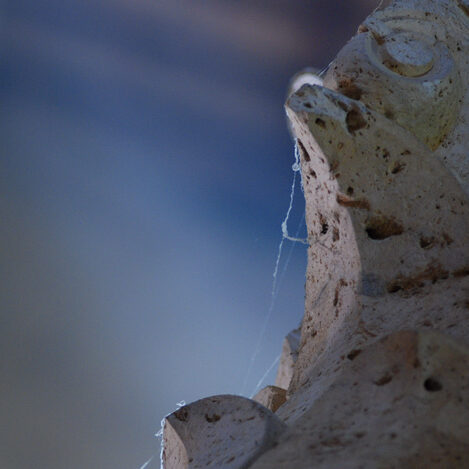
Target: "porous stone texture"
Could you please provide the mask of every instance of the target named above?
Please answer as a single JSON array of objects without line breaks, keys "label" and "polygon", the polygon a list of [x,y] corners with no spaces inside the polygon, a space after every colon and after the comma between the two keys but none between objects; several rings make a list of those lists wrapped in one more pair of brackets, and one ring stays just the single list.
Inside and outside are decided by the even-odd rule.
[{"label": "porous stone texture", "polygon": [[323,86],[305,84],[287,100],[286,110],[300,152],[308,231],[308,258],[305,309],[297,355],[287,363],[289,342],[285,341],[277,384],[288,388],[287,401],[275,412],[288,426],[277,438],[275,446],[258,457],[250,466],[254,469],[307,468],[469,468],[469,77],[469,8],[466,0],[387,0],[359,27],[358,32],[341,51],[323,78]]},{"label": "porous stone texture", "polygon": [[255,401],[240,396],[226,395],[221,395],[203,399],[182,407],[165,419],[163,434],[163,440],[164,448],[162,457],[165,469],[196,468],[222,468],[231,469],[246,468],[264,452],[272,446],[286,426],[276,415]]},{"label": "porous stone texture", "polygon": [[369,345],[346,366],[341,369],[333,384],[315,400],[282,438],[282,443],[259,458],[251,469],[292,468],[298,469],[365,468],[420,468],[429,467],[442,468],[469,467],[469,350],[445,335],[431,331],[399,331]]}]

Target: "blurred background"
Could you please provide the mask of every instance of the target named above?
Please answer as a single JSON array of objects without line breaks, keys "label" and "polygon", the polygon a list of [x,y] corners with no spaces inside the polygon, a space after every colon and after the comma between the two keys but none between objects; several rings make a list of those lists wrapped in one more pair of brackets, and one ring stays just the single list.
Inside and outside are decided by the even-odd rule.
[{"label": "blurred background", "polygon": [[[154,455],[158,455],[149,467],[159,467],[159,440],[154,436],[164,415],[175,410],[177,403],[223,393],[250,395],[280,352],[283,337],[302,320],[306,246],[285,241],[279,267],[278,294],[260,349],[247,374],[271,300],[272,279],[281,233],[280,226],[288,208],[294,158],[293,143],[287,129],[283,105],[290,76],[307,65],[323,69],[355,31],[361,20],[376,6],[377,0],[2,0],[0,12],[0,469],[78,469],[137,468]],[[304,235],[302,194],[298,189],[289,226],[290,233]],[[275,366],[266,378],[264,385],[275,382]]]}]

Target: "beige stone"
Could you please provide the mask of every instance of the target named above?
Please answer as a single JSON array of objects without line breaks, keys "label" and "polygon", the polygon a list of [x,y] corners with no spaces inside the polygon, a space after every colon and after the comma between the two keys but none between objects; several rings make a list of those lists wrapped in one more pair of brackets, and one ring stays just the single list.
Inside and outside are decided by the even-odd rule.
[{"label": "beige stone", "polygon": [[275,412],[287,425],[285,432],[277,434],[269,450],[251,460],[251,469],[316,468],[469,468],[469,3],[465,0],[385,0],[358,29],[358,34],[343,48],[323,78],[323,85],[305,84],[287,100],[286,110],[300,152],[308,232],[308,259],[305,306],[299,346],[285,340],[276,383],[288,388],[287,401]]},{"label": "beige stone", "polygon": [[203,399],[182,407],[165,419],[163,434],[163,441],[164,449],[162,457],[164,469],[178,469],[217,468],[236,469],[246,468],[265,451],[271,447],[285,429],[285,424],[273,413],[253,400],[233,395],[221,395]]},{"label": "beige stone", "polygon": [[301,327],[290,332],[285,338],[282,345],[282,350],[275,383],[276,386],[284,389],[288,389],[292,378],[294,369],[298,356],[299,345],[300,343]]},{"label": "beige stone", "polygon": [[281,388],[276,386],[267,386],[259,391],[253,398],[253,400],[259,403],[273,412],[276,412],[280,406],[286,402],[286,389]]},{"label": "beige stone", "polygon": [[[354,61],[342,51],[325,76],[325,84],[347,83],[348,88],[339,90],[359,100],[326,88],[305,86],[290,98],[286,108],[300,146],[306,203],[306,214],[310,244],[308,255],[305,313],[302,328],[301,349],[289,393],[313,383],[316,389],[336,371],[342,357],[369,342],[401,328],[418,328],[427,324],[462,338],[468,338],[469,318],[465,304],[467,284],[469,223],[467,194],[448,164],[430,149],[425,137],[403,125],[379,107],[384,95],[374,81],[362,79],[358,84],[352,78],[366,72],[363,63],[374,64],[363,45],[365,36],[373,41],[374,35],[366,28],[360,28],[362,32],[346,45],[347,50],[357,45],[362,62]],[[459,32],[468,20],[453,3],[427,1],[425,12],[413,12],[421,28],[422,18],[435,5],[435,13],[426,18],[439,29],[445,18],[434,19],[442,3],[451,4],[459,22]],[[380,18],[406,18],[399,31],[411,21],[410,2],[393,2],[389,9],[377,12]],[[402,93],[399,83],[416,80],[391,71],[375,68],[376,81],[382,75]],[[453,142],[454,134],[460,132],[465,107],[453,109],[455,126],[445,142]],[[411,93],[398,99],[406,104],[410,113],[421,105],[419,95]],[[462,44],[455,35],[450,41]],[[446,161],[451,160],[451,152],[447,152]],[[462,59],[462,66],[467,66],[467,59]],[[366,23],[373,23],[374,15]],[[381,42],[388,36],[379,36]]]},{"label": "beige stone", "polygon": [[335,381],[282,437],[283,443],[261,456],[250,468],[255,469],[290,468],[300,469],[405,468],[468,468],[469,462],[469,349],[438,333],[427,331],[418,332],[404,331],[395,333],[367,347],[344,365]]}]

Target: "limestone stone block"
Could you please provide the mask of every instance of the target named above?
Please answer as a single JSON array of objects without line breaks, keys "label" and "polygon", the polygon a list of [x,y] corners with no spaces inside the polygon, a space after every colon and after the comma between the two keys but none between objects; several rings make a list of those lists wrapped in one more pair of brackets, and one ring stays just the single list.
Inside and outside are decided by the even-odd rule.
[{"label": "limestone stone block", "polygon": [[273,412],[276,412],[280,406],[286,402],[286,396],[287,390],[276,386],[267,386],[259,391],[253,398],[253,400],[259,403]]},{"label": "limestone stone block", "polygon": [[178,469],[217,468],[236,469],[247,468],[250,464],[275,443],[285,428],[285,424],[272,412],[255,401],[238,396],[228,395],[222,395],[206,398],[185,406],[168,416],[165,421],[163,433],[163,469]]}]

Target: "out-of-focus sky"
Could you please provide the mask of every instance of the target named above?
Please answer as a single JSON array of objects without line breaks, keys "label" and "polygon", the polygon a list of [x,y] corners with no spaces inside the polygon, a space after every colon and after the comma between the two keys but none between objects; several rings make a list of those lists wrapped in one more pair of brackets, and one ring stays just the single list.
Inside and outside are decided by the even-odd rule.
[{"label": "out-of-focus sky", "polygon": [[[176,403],[223,393],[240,393],[270,302],[272,276],[281,235],[280,225],[288,208],[294,148],[285,123],[283,104],[289,78],[304,66],[325,67],[378,2],[374,0],[5,0],[0,5],[0,467],[4,469],[103,469],[137,468],[160,449],[155,436],[163,416],[175,409]],[[305,246],[285,243],[280,265],[278,296],[266,333],[243,392],[248,396],[281,350],[282,338],[301,321],[304,300]],[[299,190],[289,228],[295,234],[304,208]],[[274,369],[263,384],[275,381]]]}]

